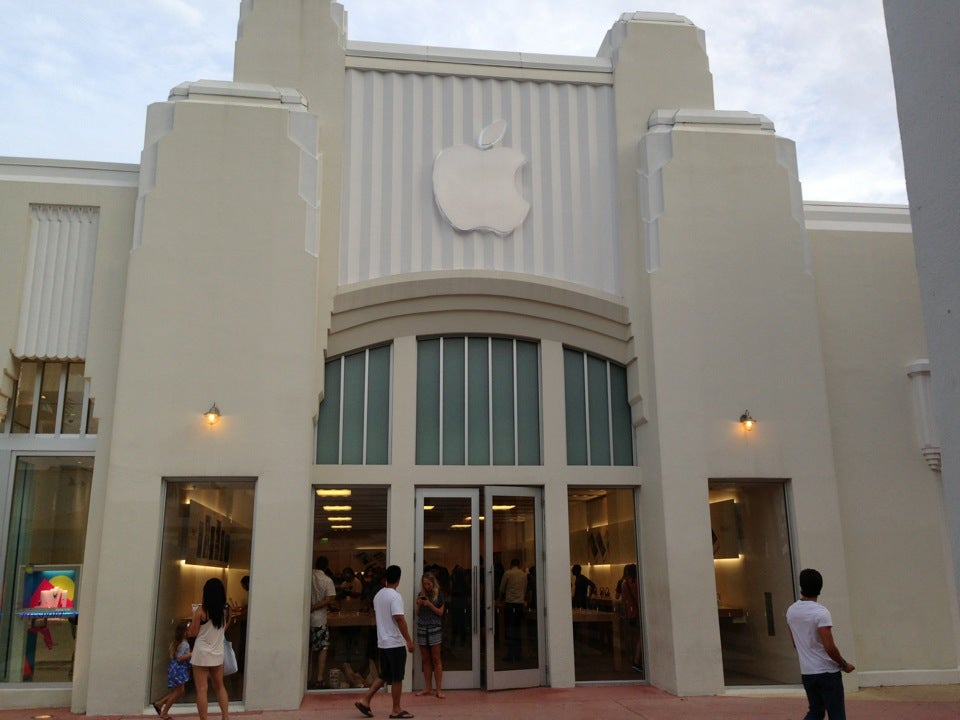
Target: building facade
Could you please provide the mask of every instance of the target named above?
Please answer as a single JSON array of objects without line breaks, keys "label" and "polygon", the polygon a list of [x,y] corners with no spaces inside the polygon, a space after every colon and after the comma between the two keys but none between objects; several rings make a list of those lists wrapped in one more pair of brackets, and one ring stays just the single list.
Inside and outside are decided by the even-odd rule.
[{"label": "building facade", "polygon": [[[149,108],[140,166],[0,159],[4,366],[0,463],[4,538],[0,705],[64,705],[93,714],[141,712],[164,686],[168,644],[210,576],[224,580],[237,621],[230,628],[241,670],[227,680],[232,701],[249,710],[298,707],[305,691],[368,684],[373,669],[368,595],[387,563],[404,568],[400,589],[411,609],[423,571],[434,572],[445,594],[445,687],[503,688],[645,681],[680,695],[720,693],[731,686],[797,684],[799,673],[784,620],[801,567],[820,568],[840,647],[858,668],[850,686],[958,682],[959,617],[943,516],[937,439],[909,214],[905,207],[803,202],[793,146],[764,115],[716,109],[702,31],[684,17],[630,12],[615,22],[594,59],[348,42],[345,13],[338,3],[243,0],[232,81],[185,82]],[[326,556],[341,585],[325,665],[309,649],[311,567]],[[516,558],[526,577],[524,603],[505,602],[500,579]],[[624,598],[636,575],[638,612]]]}]

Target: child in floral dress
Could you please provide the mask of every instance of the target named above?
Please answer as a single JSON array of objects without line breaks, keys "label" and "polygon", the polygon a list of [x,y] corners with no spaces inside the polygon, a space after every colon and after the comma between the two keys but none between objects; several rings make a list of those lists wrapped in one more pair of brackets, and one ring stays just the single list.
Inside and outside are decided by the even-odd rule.
[{"label": "child in floral dress", "polygon": [[170,660],[168,666],[168,684],[169,692],[163,697],[152,704],[158,715],[165,720],[169,720],[168,713],[172,706],[185,692],[185,685],[190,679],[190,666],[191,648],[185,637],[188,623],[184,621],[177,625],[174,637],[169,649]]}]

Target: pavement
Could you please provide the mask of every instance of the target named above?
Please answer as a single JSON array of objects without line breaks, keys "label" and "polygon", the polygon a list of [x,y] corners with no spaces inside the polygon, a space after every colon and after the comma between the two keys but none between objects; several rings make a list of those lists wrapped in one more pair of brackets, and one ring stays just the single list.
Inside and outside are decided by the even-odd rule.
[{"label": "pavement", "polygon": [[[677,697],[646,685],[592,685],[565,689],[542,688],[488,692],[478,690],[446,691],[446,698],[420,697],[405,692],[402,701],[403,708],[421,720],[452,718],[459,720],[590,720],[597,718],[622,720],[799,720],[807,711],[802,689],[776,688],[760,691],[744,690],[719,696]],[[868,688],[847,695],[847,720],[960,720],[960,685]],[[307,693],[298,709],[278,711],[230,711],[232,717],[262,720],[355,720],[363,717],[353,705],[362,696],[357,692]],[[156,717],[151,708],[138,715],[89,716],[71,713],[68,708],[0,709],[0,720],[139,720]],[[380,692],[370,704],[375,718],[388,718],[391,707],[389,694]],[[196,708],[185,706],[174,711],[175,720],[197,719]],[[219,718],[219,711],[211,707],[210,718]]]}]

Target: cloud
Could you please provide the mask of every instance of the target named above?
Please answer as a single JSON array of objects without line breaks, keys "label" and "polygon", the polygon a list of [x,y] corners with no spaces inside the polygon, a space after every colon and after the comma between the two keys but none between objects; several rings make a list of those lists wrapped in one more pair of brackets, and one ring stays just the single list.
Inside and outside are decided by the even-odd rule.
[{"label": "cloud", "polygon": [[[44,0],[40,2],[0,0],[0,154],[128,162],[139,162],[146,105],[166,98],[170,88],[190,79],[231,79],[239,0]],[[688,17],[704,31],[718,108],[762,113],[775,122],[778,133],[797,142],[799,172],[808,199],[863,202],[906,202],[894,93],[881,4],[876,0],[767,0],[763,1],[669,0],[657,8]],[[350,40],[569,55],[593,56],[624,9],[623,0],[485,0],[344,0]]]}]

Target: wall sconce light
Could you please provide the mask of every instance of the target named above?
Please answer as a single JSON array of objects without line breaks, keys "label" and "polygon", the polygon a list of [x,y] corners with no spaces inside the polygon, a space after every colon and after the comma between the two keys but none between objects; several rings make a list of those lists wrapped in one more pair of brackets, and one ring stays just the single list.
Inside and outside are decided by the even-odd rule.
[{"label": "wall sconce light", "polygon": [[746,431],[752,431],[756,423],[756,422],[751,416],[748,409],[739,417],[739,422],[742,424]]},{"label": "wall sconce light", "polygon": [[213,425],[217,423],[220,418],[221,413],[215,401],[208,410],[203,415],[209,425]]}]

